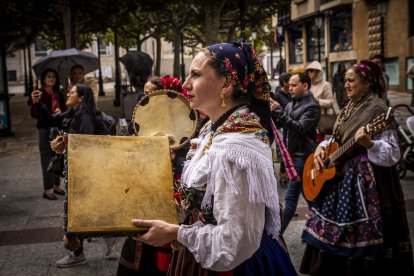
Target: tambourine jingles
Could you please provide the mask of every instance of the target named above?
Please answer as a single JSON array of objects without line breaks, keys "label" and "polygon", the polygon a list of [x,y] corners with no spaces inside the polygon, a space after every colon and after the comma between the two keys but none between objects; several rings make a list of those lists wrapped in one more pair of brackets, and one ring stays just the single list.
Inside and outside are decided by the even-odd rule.
[{"label": "tambourine jingles", "polygon": [[168,136],[170,139],[170,148],[176,150],[184,146],[192,137],[196,129],[198,118],[196,110],[191,109],[189,101],[181,94],[175,91],[169,90],[156,90],[142,97],[135,107],[132,116],[132,121],[135,133],[140,136]]}]

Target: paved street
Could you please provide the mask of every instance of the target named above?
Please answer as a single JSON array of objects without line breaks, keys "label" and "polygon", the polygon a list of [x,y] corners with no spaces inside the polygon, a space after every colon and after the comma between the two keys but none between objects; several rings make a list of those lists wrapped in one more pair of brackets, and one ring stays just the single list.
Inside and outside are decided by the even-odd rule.
[{"label": "paved street", "polygon": [[[23,97],[23,86],[12,86],[9,92],[16,94],[11,99],[11,107],[12,129],[14,137],[0,137],[0,262],[0,275],[115,275],[118,259],[123,242],[122,238],[118,239],[112,254],[108,257],[104,256],[106,248],[102,239],[94,239],[90,242],[85,242],[85,252],[88,261],[87,265],[73,268],[60,269],[55,267],[55,261],[69,252],[64,249],[61,240],[63,235],[62,224],[63,196],[56,201],[49,201],[42,198],[43,187],[41,179],[40,162],[35,125],[35,120],[30,117],[27,97]],[[298,269],[304,246],[300,240],[301,231],[305,221],[306,209],[306,203],[301,199],[298,211],[298,215],[288,228],[285,236],[293,262]],[[414,240],[414,174],[409,172],[402,182],[405,195],[411,232],[411,239]],[[105,86],[106,96],[99,99],[99,108],[115,117],[119,117],[121,113],[120,107],[113,107],[112,103],[114,98],[113,83],[107,83]],[[400,103],[409,103],[411,99],[408,94],[390,92],[389,97],[392,105]],[[280,195],[282,199],[284,190],[280,188]]]}]

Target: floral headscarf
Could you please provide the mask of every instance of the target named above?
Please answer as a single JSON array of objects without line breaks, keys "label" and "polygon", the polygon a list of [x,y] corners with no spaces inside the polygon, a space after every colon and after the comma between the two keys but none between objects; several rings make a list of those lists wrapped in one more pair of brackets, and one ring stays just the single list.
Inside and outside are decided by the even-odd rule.
[{"label": "floral headscarf", "polygon": [[369,60],[361,60],[361,61],[353,66],[362,74],[365,79],[365,80],[369,85],[370,90],[382,97],[386,89],[386,81],[384,77],[384,75],[379,65],[376,63]]},{"label": "floral headscarf", "polygon": [[268,81],[266,73],[259,58],[250,43],[246,43],[243,39],[241,39],[232,43],[220,43],[209,46],[206,48],[213,54],[213,58],[219,61],[220,67],[220,72],[224,74],[234,87],[238,89],[243,93],[252,95],[252,99],[249,105],[251,111],[256,113],[260,117],[262,126],[267,129],[270,140],[272,142],[274,137],[271,125],[271,116],[269,103],[271,87]]},{"label": "floral headscarf", "polygon": [[240,89],[244,93],[248,93],[252,94],[254,98],[269,101],[269,92],[271,91],[271,87],[268,81],[266,72],[264,70],[260,60],[254,50],[250,43],[246,43],[242,40],[231,43],[221,43],[212,45],[207,47],[212,53],[214,58],[220,61],[221,66],[220,70],[225,73],[226,76],[233,86]]}]

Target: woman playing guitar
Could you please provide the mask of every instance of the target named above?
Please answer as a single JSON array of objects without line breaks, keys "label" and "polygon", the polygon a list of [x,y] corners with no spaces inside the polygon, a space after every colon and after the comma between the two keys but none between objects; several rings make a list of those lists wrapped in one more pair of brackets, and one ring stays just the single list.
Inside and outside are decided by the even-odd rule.
[{"label": "woman playing guitar", "polygon": [[413,258],[407,222],[404,199],[395,166],[400,157],[397,135],[394,129],[389,127],[382,119],[388,111],[381,98],[386,87],[380,67],[372,62],[364,60],[351,67],[345,74],[345,87],[350,100],[339,115],[334,130],[335,142],[342,146],[338,149],[335,145],[327,141],[322,142],[309,162],[313,168],[307,169],[305,164],[304,184],[317,186],[317,181],[332,168],[334,173],[322,181],[323,191],[314,197],[312,211],[306,222],[302,238],[307,243],[300,271],[312,275],[413,275]]}]

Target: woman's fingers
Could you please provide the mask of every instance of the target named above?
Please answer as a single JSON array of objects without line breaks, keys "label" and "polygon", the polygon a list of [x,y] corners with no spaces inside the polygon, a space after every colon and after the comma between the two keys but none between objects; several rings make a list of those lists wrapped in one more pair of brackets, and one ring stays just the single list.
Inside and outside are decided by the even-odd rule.
[{"label": "woman's fingers", "polygon": [[134,219],[133,218],[132,222],[135,226],[144,227],[151,227],[152,225],[152,221],[150,220]]},{"label": "woman's fingers", "polygon": [[320,147],[319,146],[315,152],[314,157],[314,165],[316,170],[319,170],[323,168],[324,167],[324,163],[323,162],[325,158],[325,152],[323,148]]},{"label": "woman's fingers", "polygon": [[135,225],[141,227],[148,227],[148,231],[144,234],[135,236],[135,239],[142,242],[155,246],[159,246],[167,243],[177,238],[177,236],[179,225],[170,224],[164,221],[160,220],[149,220],[133,219],[132,222]]},{"label": "woman's fingers", "polygon": [[354,137],[357,143],[364,147],[369,149],[370,148],[373,146],[373,143],[369,135],[370,134],[367,134],[364,127],[360,127],[356,132]]}]

